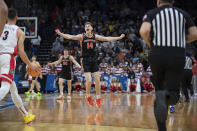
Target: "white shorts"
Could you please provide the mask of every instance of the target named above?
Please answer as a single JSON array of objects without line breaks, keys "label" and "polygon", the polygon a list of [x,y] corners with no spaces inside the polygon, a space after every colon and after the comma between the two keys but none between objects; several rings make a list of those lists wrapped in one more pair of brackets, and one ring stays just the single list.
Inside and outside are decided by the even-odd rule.
[{"label": "white shorts", "polygon": [[3,79],[4,80],[10,83],[11,84],[12,84],[14,76],[15,70],[15,59],[14,55],[6,54],[0,54],[0,83]]}]

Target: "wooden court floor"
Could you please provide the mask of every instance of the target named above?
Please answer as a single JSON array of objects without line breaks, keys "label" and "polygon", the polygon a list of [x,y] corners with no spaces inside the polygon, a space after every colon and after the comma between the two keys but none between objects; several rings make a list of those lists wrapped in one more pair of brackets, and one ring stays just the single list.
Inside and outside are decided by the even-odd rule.
[{"label": "wooden court floor", "polygon": [[[66,99],[57,101],[55,98],[58,94],[48,94],[41,97],[34,96],[27,98],[23,95],[22,95],[25,105],[29,112],[33,112],[36,116],[36,120],[30,126],[24,125],[23,119],[15,106],[11,105],[4,108],[0,109],[0,131],[156,131],[156,124],[155,119],[153,113],[153,108],[154,94],[103,94],[102,97],[104,106],[99,110],[94,107],[90,107],[86,104],[84,96],[85,95],[75,94],[72,95],[72,101],[68,102]],[[197,131],[197,97],[193,97],[189,104],[185,104],[181,107],[177,105],[176,107],[176,111],[174,114],[170,114],[167,121],[168,131]],[[6,100],[10,100],[9,96]]]}]

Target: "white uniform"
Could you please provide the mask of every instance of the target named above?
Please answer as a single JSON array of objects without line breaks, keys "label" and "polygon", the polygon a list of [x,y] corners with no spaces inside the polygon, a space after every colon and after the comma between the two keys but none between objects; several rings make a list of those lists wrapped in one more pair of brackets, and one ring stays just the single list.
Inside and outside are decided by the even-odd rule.
[{"label": "white uniform", "polygon": [[25,109],[21,98],[18,93],[18,91],[15,82],[13,81],[15,66],[15,57],[17,54],[17,45],[18,41],[17,34],[19,27],[18,27],[14,25],[10,25],[6,24],[0,38],[0,81],[1,85],[0,92],[0,101],[4,98],[9,91],[9,89],[11,93],[11,97],[14,103],[23,115],[28,115],[28,113]]},{"label": "white uniform", "polygon": [[17,34],[19,27],[15,25],[10,25],[6,24],[4,28],[3,32],[0,38],[0,71],[0,81],[4,80],[10,83],[11,84],[13,80],[15,67],[15,57],[17,54],[17,47],[18,39]]}]

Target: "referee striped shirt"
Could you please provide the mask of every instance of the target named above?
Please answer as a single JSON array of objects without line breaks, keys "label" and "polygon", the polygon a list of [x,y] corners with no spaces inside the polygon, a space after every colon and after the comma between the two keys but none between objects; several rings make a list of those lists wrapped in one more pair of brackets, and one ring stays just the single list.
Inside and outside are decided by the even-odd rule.
[{"label": "referee striped shirt", "polygon": [[175,7],[169,6],[170,5],[165,5],[158,8],[152,10],[147,13],[144,17],[143,21],[151,23],[152,27],[151,32],[151,46],[164,47],[176,47],[185,48],[186,46],[186,31],[187,31],[189,27],[194,26],[194,23],[188,14],[184,11]]},{"label": "referee striped shirt", "polygon": [[185,66],[184,69],[190,69],[191,71],[192,67],[192,66],[194,63],[192,59],[190,57],[186,56]]}]

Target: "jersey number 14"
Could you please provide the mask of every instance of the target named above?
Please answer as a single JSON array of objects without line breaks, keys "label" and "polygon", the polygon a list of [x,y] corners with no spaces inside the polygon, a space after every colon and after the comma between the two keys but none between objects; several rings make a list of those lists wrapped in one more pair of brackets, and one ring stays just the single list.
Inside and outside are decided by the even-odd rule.
[{"label": "jersey number 14", "polygon": [[87,43],[87,49],[91,48],[92,50],[93,48],[93,43]]}]

